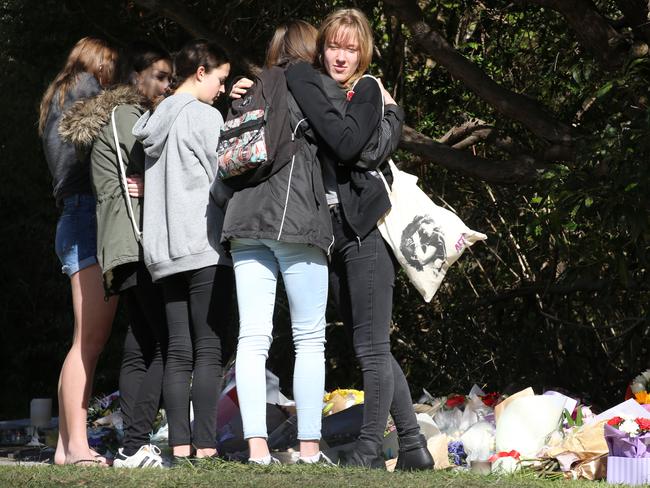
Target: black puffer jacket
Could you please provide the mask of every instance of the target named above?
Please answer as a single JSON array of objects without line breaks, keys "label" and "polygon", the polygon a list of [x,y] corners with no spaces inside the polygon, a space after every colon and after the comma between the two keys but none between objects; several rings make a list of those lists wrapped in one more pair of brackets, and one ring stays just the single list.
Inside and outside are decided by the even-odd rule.
[{"label": "black puffer jacket", "polygon": [[[317,246],[328,253],[333,241],[333,232],[324,190],[321,169],[314,137],[306,121],[302,121],[295,136],[299,146],[293,162],[288,164],[269,179],[253,187],[234,192],[229,199],[224,198],[229,192],[225,185],[216,180],[211,191],[218,204],[227,201],[222,232],[222,241],[226,246],[228,241],[237,238],[271,239],[286,242],[299,243]],[[289,94],[289,110],[292,131],[296,128],[299,122],[304,118],[293,97]]]},{"label": "black puffer jacket", "polygon": [[[391,207],[383,182],[373,170],[380,170],[386,175],[388,182],[392,183],[392,177],[384,162],[397,147],[404,120],[404,111],[396,105],[387,105],[381,115],[382,95],[376,82],[368,77],[357,82],[351,102],[346,101],[345,92],[329,77],[320,73],[304,62],[289,67],[286,73],[289,88],[317,135],[319,142],[319,156],[321,163],[335,166],[336,170],[338,198],[347,222],[361,240],[376,226],[377,222]],[[381,149],[372,161],[364,160],[361,155],[370,148],[379,144],[379,133],[391,132],[388,140],[385,133]]]}]

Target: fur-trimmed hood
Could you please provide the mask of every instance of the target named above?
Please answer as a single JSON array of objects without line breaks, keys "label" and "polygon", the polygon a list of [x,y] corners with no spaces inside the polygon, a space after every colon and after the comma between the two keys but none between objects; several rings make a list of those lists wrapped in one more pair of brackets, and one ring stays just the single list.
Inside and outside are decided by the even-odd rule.
[{"label": "fur-trimmed hood", "polygon": [[110,120],[111,113],[114,107],[119,105],[128,104],[144,107],[146,106],[146,99],[138,93],[137,89],[130,85],[122,85],[106,90],[92,98],[78,101],[67,111],[62,115],[58,131],[62,139],[75,145],[78,149],[90,147],[102,129]]}]

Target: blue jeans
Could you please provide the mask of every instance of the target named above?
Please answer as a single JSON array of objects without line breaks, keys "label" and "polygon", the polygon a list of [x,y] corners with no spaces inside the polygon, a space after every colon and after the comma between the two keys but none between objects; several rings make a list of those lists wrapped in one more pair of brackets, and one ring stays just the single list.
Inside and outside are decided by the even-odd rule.
[{"label": "blue jeans", "polygon": [[311,246],[265,239],[242,239],[233,239],[231,247],[236,284],[240,322],[240,328],[236,364],[237,389],[242,418],[245,439],[256,437],[267,438],[266,425],[266,394],[265,365],[272,340],[273,317],[278,273],[281,271],[289,303],[296,356],[293,383],[293,389],[297,410],[299,440],[316,440],[321,438],[321,418],[325,371],[324,356],[325,334],[325,315],[328,287],[328,269],[326,255],[321,249]]},{"label": "blue jeans", "polygon": [[62,265],[62,272],[70,277],[79,271],[98,262],[96,255],[97,251],[96,236],[96,202],[93,195],[77,194],[64,198],[63,203],[63,208],[57,224],[55,242],[55,251]]}]

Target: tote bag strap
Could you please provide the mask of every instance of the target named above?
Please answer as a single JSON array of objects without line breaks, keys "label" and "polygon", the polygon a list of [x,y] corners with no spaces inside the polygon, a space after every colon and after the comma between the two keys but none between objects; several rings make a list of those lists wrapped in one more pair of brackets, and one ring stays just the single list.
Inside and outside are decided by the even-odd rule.
[{"label": "tote bag strap", "polygon": [[128,186],[125,167],[123,159],[117,132],[115,112],[117,106],[113,108],[111,115],[111,120],[112,128],[118,161],[118,165],[120,173],[120,181],[125,197],[127,208],[127,212],[129,216],[137,242],[141,242],[142,238],[142,234],[135,219],[130,195],[128,193]]},{"label": "tote bag strap", "polygon": [[[375,80],[375,82],[379,85],[377,86],[381,86],[379,80],[375,76],[368,74],[364,74],[364,75],[355,81],[351,89],[352,92],[354,92],[354,89],[359,81],[364,78],[369,78]],[[381,113],[383,118],[384,108],[385,108],[384,103],[384,98],[382,93],[381,95],[381,101],[382,109]],[[381,94],[381,90],[380,88],[380,92]]]}]

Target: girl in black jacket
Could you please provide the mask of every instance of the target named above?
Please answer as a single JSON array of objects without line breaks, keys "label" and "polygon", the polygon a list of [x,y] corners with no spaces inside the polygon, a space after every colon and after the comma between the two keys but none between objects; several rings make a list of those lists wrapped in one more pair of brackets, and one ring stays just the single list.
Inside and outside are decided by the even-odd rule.
[{"label": "girl in black jacket", "polygon": [[[290,127],[296,132],[297,150],[294,160],[265,181],[255,186],[235,192],[228,202],[222,232],[222,239],[227,240],[231,250],[236,281],[240,326],[236,365],[237,388],[245,439],[249,440],[249,463],[267,464],[278,461],[271,457],[267,446],[265,364],[271,344],[277,275],[281,272],[289,302],[296,354],[293,388],[297,409],[300,462],[332,464],[319,450],[321,431],[321,415],[325,373],[324,352],[328,282],[327,253],[332,244],[332,234],[315,141],[294,100],[289,96]],[[267,67],[284,66],[290,61],[314,59],[317,30],[304,21],[293,21],[277,29],[267,52]],[[217,180],[214,186],[225,185]]]},{"label": "girl in black jacket", "polygon": [[[325,79],[307,63],[297,63],[286,71],[289,88],[320,140],[319,148],[324,169],[325,188],[332,218],[335,239],[330,268],[330,282],[344,322],[351,331],[355,351],[363,372],[365,398],[364,407],[364,420],[355,451],[344,460],[347,465],[383,468],[382,441],[389,410],[396,423],[400,445],[397,469],[427,469],[434,465],[417,424],[408,385],[400,366],[391,354],[389,332],[395,274],[394,259],[376,227],[377,220],[389,210],[390,204],[382,182],[373,170],[377,166],[361,161],[363,147],[373,144],[372,138],[382,118],[382,95],[386,103],[386,115],[399,130],[395,130],[393,138],[396,145],[404,115],[386,91],[370,78],[360,78],[370,64],[373,49],[372,34],[367,18],[358,9],[342,9],[331,14],[321,26],[318,39],[318,63],[330,79]],[[345,101],[343,90],[347,90],[347,105],[342,116],[341,104]],[[339,85],[337,99],[336,92],[332,80]]]}]

